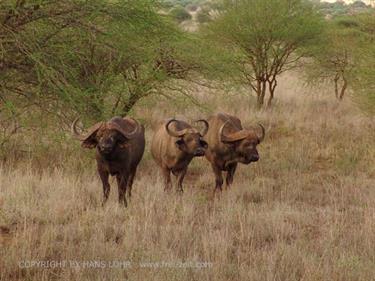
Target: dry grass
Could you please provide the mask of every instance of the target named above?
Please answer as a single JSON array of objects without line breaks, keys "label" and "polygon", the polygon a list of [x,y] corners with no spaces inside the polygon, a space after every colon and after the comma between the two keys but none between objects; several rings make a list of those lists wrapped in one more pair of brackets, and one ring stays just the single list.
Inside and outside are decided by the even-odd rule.
[{"label": "dry grass", "polygon": [[[15,169],[0,167],[0,280],[244,280],[373,280],[375,275],[375,129],[374,120],[361,114],[348,102],[338,105],[331,96],[318,95],[306,96],[310,90],[303,89],[294,78],[286,77],[278,93],[284,97],[270,112],[257,112],[247,105],[251,98],[235,95],[228,99],[219,94],[206,95],[202,100],[211,105],[211,111],[223,110],[240,116],[247,125],[260,120],[265,124],[269,131],[266,139],[259,149],[261,160],[256,164],[240,167],[232,189],[224,192],[220,198],[212,198],[213,175],[205,159],[194,160],[187,176],[184,196],[164,193],[160,176],[147,151],[135,182],[133,197],[127,209],[119,207],[116,202],[117,188],[113,185],[109,202],[105,209],[101,207],[101,186],[93,166],[85,169],[64,167],[37,169],[27,163]],[[22,261],[75,261],[130,262],[111,268],[109,262],[102,268],[87,266],[76,267],[68,265],[55,268],[22,268]],[[180,112],[189,118],[201,117],[199,109],[179,107],[163,107],[163,113],[140,111],[136,113],[149,124],[160,118]],[[78,154],[68,163],[85,162],[84,155],[91,154],[86,151]],[[159,268],[144,267],[146,262],[159,262]],[[198,268],[194,262],[211,262],[207,267]],[[179,262],[186,262],[187,268],[179,268]]]}]

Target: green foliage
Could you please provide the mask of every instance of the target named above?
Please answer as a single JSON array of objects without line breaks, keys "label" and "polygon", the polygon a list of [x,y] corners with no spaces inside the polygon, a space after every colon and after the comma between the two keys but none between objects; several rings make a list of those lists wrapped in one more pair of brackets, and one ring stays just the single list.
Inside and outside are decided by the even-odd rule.
[{"label": "green foliage", "polygon": [[374,81],[375,73],[375,12],[364,14],[356,16],[357,25],[356,29],[360,35],[360,39],[358,43],[358,46],[355,50],[356,54],[356,58],[358,61],[358,65],[355,71],[355,79],[353,82],[353,88],[356,99],[365,110],[371,114],[375,115],[375,85]]},{"label": "green foliage", "polygon": [[[153,10],[151,1],[125,1],[112,3],[92,0],[88,1],[30,1],[2,1],[0,8],[1,12],[2,57],[0,73],[2,92],[8,93],[4,99],[14,103],[14,98],[24,97],[31,100],[46,112],[60,109],[77,111],[96,120],[110,113],[106,109],[113,112],[125,111],[130,99],[136,94],[149,91],[151,83],[144,87],[144,81],[156,81],[161,79],[161,75],[153,70],[155,55],[158,39],[165,30],[166,24]],[[105,107],[106,103],[112,104],[113,108]],[[111,100],[115,97],[116,101]]]},{"label": "green foliage", "polygon": [[225,9],[216,20],[209,25],[212,37],[237,53],[237,65],[242,74],[241,80],[248,85],[257,93],[259,106],[261,107],[268,87],[270,94],[269,105],[272,99],[274,91],[277,84],[277,77],[283,72],[295,66],[297,61],[304,55],[303,49],[316,39],[322,30],[322,22],[320,17],[310,5],[304,1],[294,0],[271,0],[267,1],[259,0],[227,0],[225,4]]},{"label": "green foliage", "polygon": [[201,0],[165,0],[161,2],[164,3],[168,3],[166,4],[172,7],[173,6],[180,6],[185,7],[189,5],[196,5],[203,1]]},{"label": "green foliage", "polygon": [[332,81],[334,88],[336,98],[342,99],[348,87],[352,84],[354,70],[356,66],[357,62],[353,51],[356,47],[358,43],[359,35],[357,31],[352,28],[356,26],[356,22],[349,18],[339,18],[327,22],[327,26],[317,45],[311,45],[311,52],[315,61],[306,69],[311,82]]},{"label": "green foliage", "polygon": [[188,37],[171,22],[157,13],[155,4],[153,0],[111,2],[96,0],[41,1],[37,0],[23,1],[7,0],[0,3],[0,91],[1,104],[0,113],[2,119],[23,115],[27,116],[31,111],[39,110],[46,114],[54,115],[68,124],[74,114],[93,121],[100,120],[116,114],[126,115],[138,100],[151,94],[161,92],[164,83],[171,79],[184,78],[193,67],[192,57],[181,46],[191,41]]},{"label": "green foliage", "polygon": [[311,53],[314,59],[313,63],[308,66],[307,71],[309,82],[318,83],[325,81],[332,82],[335,92],[337,98],[342,99],[347,89],[349,89],[360,103],[370,112],[374,112],[375,101],[374,94],[373,78],[375,75],[375,49],[374,45],[375,41],[375,14],[373,12],[360,14],[353,16],[338,17],[331,21],[327,21],[327,27],[324,33],[322,33],[319,44],[310,46]]},{"label": "green foliage", "polygon": [[202,24],[211,21],[211,17],[209,13],[209,10],[207,9],[201,9],[197,14],[197,21]]},{"label": "green foliage", "polygon": [[[35,145],[27,148],[38,151],[50,146],[53,139],[57,152],[59,145],[65,145],[66,131],[75,117],[80,116],[86,126],[98,121],[107,119],[115,115],[124,115],[131,114],[135,104],[141,100],[155,94],[175,99],[177,94],[190,99],[187,87],[175,86],[181,80],[200,80],[202,76],[213,77],[215,63],[210,46],[201,43],[201,39],[195,35],[183,32],[173,21],[157,12],[159,5],[152,0],[130,1],[75,0],[57,1],[47,1],[33,0],[25,1],[7,0],[0,3],[0,158],[5,158],[7,153],[32,153],[24,148],[29,138],[33,138]],[[62,136],[55,141],[54,136]]]},{"label": "green foliage", "polygon": [[179,23],[183,22],[184,21],[189,20],[193,17],[190,14],[184,7],[180,6],[176,6],[170,11],[170,15]]},{"label": "green foliage", "polygon": [[318,8],[321,13],[327,16],[335,18],[336,17],[344,16],[362,13],[365,12],[369,12],[374,9],[373,8],[362,1],[354,1],[353,3],[349,3],[347,4],[343,1],[336,1],[332,3],[327,2],[323,1],[322,2],[318,1],[314,1],[315,6]]},{"label": "green foliage", "polygon": [[200,7],[196,4],[187,4],[185,8],[189,11],[195,12]]}]

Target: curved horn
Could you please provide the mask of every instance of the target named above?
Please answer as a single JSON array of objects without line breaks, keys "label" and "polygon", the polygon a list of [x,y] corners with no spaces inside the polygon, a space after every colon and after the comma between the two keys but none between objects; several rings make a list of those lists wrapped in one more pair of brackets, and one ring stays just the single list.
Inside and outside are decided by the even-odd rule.
[{"label": "curved horn", "polygon": [[76,118],[73,122],[71,128],[72,133],[74,137],[81,141],[82,141],[82,146],[86,148],[92,148],[96,146],[96,143],[95,138],[92,138],[97,131],[102,127],[103,123],[104,122],[99,122],[94,125],[87,130],[89,131],[85,134],[80,134],[77,130],[76,125],[79,119],[80,118]]},{"label": "curved horn", "polygon": [[206,135],[207,131],[208,133],[209,126],[208,122],[206,120],[202,119],[194,121],[198,123],[199,122],[200,122],[204,124],[205,126],[205,127],[201,133],[202,136]]},{"label": "curved horn", "polygon": [[79,140],[84,140],[84,136],[83,136],[77,131],[77,127],[76,126],[79,120],[79,117],[77,117],[73,122],[71,126],[71,132],[73,136]]},{"label": "curved horn", "polygon": [[265,129],[262,124],[258,123],[258,126],[261,128],[262,134],[259,138],[259,140],[261,143],[264,139],[265,135]]},{"label": "curved horn", "polygon": [[130,132],[124,132],[125,137],[129,139],[133,138],[139,131],[141,127],[140,123],[136,120],[132,118],[128,118],[131,120],[135,123],[135,125],[134,129]]},{"label": "curved horn", "polygon": [[[138,121],[132,118],[125,118],[118,119],[114,118],[110,120],[110,121],[106,123],[106,128],[112,130],[116,130],[126,138],[128,139],[132,139],[133,138],[139,133],[141,126]],[[128,130],[129,126],[129,122],[130,123],[134,125],[134,129],[130,131]]]},{"label": "curved horn", "polygon": [[221,142],[224,142],[229,141],[227,137],[228,136],[224,136],[223,133],[224,128],[229,124],[229,120],[227,120],[221,127],[219,131],[219,138]]},{"label": "curved horn", "polygon": [[178,120],[174,119],[172,119],[168,121],[165,126],[166,130],[168,134],[174,137],[181,137],[185,134],[187,130],[185,129],[179,131],[171,130],[169,127],[169,125],[173,122],[178,122]]},{"label": "curved horn", "polygon": [[224,135],[223,133],[224,129],[230,122],[230,120],[227,120],[221,127],[219,131],[219,138],[221,142],[232,142],[236,141],[241,140],[247,137],[249,133],[247,130],[243,130],[243,129],[236,132],[231,133],[227,135]]}]

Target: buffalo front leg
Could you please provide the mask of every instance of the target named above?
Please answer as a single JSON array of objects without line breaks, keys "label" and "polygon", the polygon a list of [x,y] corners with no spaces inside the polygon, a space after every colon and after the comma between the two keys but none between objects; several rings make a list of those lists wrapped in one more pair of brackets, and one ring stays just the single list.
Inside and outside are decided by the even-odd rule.
[{"label": "buffalo front leg", "polygon": [[237,167],[237,163],[235,163],[228,166],[228,168],[226,178],[226,188],[229,188],[233,182],[233,178]]},{"label": "buffalo front leg", "polygon": [[136,172],[136,168],[132,170],[129,175],[127,189],[129,200],[131,196],[132,187],[134,179]]},{"label": "buffalo front leg", "polygon": [[221,169],[214,164],[212,164],[213,171],[215,175],[215,188],[214,192],[218,191],[222,191],[223,179],[222,173]]},{"label": "buffalo front leg", "polygon": [[103,195],[104,195],[102,204],[104,207],[104,205],[108,199],[110,191],[109,177],[109,173],[106,171],[99,168],[98,170],[100,178],[102,182],[103,188]]},{"label": "buffalo front leg", "polygon": [[117,175],[116,178],[118,186],[118,194],[119,202],[120,204],[124,204],[125,207],[127,207],[126,193],[127,183],[127,177],[124,175]]},{"label": "buffalo front leg", "polygon": [[177,191],[182,193],[183,191],[182,183],[187,171],[187,168],[184,169],[178,172],[176,176],[177,178]]},{"label": "buffalo front leg", "polygon": [[164,191],[170,190],[171,188],[171,180],[170,171],[167,167],[163,167],[162,170],[162,172],[164,180]]}]

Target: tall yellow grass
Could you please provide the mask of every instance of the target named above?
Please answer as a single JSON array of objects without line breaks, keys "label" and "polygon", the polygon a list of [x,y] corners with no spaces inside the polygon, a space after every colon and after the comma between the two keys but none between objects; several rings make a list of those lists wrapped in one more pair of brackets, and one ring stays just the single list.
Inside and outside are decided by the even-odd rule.
[{"label": "tall yellow grass", "polygon": [[[208,111],[225,111],[239,116],[247,126],[259,121],[264,123],[268,131],[266,139],[259,147],[261,159],[258,163],[239,167],[231,190],[225,190],[220,197],[212,197],[214,179],[208,163],[203,159],[195,159],[191,165],[185,183],[185,192],[182,196],[174,193],[164,193],[159,172],[147,150],[136,178],[129,207],[125,209],[117,205],[117,188],[113,180],[110,199],[106,207],[101,208],[102,188],[93,165],[87,168],[74,170],[64,166],[53,169],[54,163],[49,163],[45,169],[36,169],[30,164],[0,167],[0,280],[242,280],[346,280],[375,280],[375,127],[374,120],[361,114],[348,100],[340,104],[320,89],[304,89],[294,77],[284,77],[278,93],[279,100],[271,111],[256,112],[249,104],[251,98],[237,93],[226,93],[212,90],[205,93],[196,93],[199,99],[209,105]],[[142,104],[135,113],[148,124],[169,116],[184,116],[192,120],[210,113],[183,106],[169,106],[166,102],[158,101],[159,108],[148,110]],[[82,150],[82,154],[70,155],[67,163],[79,162],[84,155],[92,152]],[[146,138],[151,138],[149,125]]]}]

